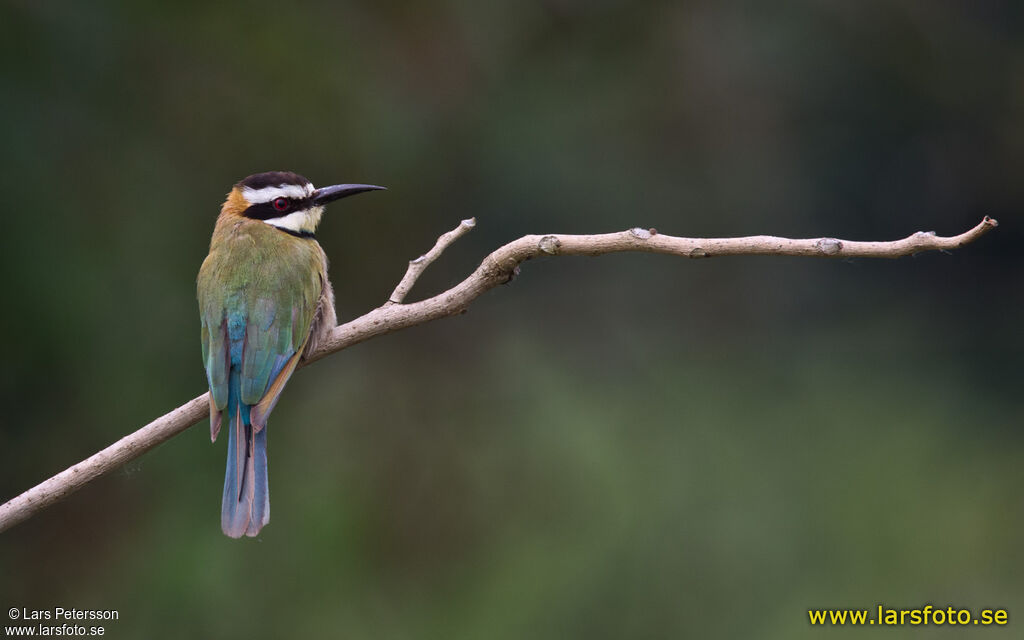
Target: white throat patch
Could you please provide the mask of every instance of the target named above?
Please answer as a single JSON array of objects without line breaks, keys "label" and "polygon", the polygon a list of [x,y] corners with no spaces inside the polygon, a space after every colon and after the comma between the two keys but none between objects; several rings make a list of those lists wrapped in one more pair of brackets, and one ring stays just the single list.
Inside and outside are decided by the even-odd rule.
[{"label": "white throat patch", "polygon": [[293,212],[283,216],[264,220],[264,222],[272,226],[298,233],[314,233],[324,210],[323,206],[314,206],[307,209]]}]

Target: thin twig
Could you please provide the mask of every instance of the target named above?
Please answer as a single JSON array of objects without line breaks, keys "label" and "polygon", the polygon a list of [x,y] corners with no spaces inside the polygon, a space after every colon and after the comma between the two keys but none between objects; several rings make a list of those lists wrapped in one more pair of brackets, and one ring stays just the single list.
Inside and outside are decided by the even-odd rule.
[{"label": "thin twig", "polygon": [[[622,232],[593,235],[535,235],[525,236],[501,247],[486,257],[473,273],[451,289],[427,299],[412,303],[401,302],[424,269],[452,243],[472,228],[473,220],[467,220],[440,238],[432,250],[412,264],[388,302],[367,314],[334,328],[328,337],[320,342],[315,352],[305,354],[304,365],[373,337],[459,313],[484,292],[509,280],[522,262],[533,257],[545,255],[596,255],[632,251],[660,253],[692,258],[732,255],[772,255],[845,258],[894,258],[926,251],[945,251],[965,246],[997,226],[995,219],[986,217],[975,227],[957,236],[942,237],[930,232],[918,232],[904,239],[886,242],[858,242],[831,238],[793,239],[770,236],[701,239],[669,236],[651,230],[636,228]],[[208,393],[199,396],[0,506],[0,532],[7,529],[66,497],[92,480],[111,471],[180,433],[208,416]]]},{"label": "thin twig", "polygon": [[431,250],[410,262],[406,273],[391,295],[388,302],[392,304],[401,304],[420,276],[432,262],[436,260],[450,245],[474,228],[476,224],[475,218],[464,219],[455,229],[441,235]]}]

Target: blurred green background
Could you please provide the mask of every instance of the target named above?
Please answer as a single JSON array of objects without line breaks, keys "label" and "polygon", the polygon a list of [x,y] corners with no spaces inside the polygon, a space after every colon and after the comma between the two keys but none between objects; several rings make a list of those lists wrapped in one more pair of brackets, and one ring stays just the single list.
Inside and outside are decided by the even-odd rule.
[{"label": "blurred green background", "polygon": [[[1009,608],[1008,628],[920,629],[927,637],[1019,637],[1024,610],[1023,260],[1019,213],[1024,209],[1024,5],[1018,2],[644,2],[617,0],[265,3],[3,2],[0,77],[4,366],[0,370],[0,499],[8,499],[203,391],[194,283],[223,194],[244,175],[273,168],[300,171],[318,184],[372,181],[391,190],[332,206],[320,231],[344,321],[381,304],[414,258],[463,217],[477,216],[479,226],[433,266],[411,295],[422,298],[461,280],[490,250],[525,233],[616,231],[638,225],[687,236],[775,235],[884,240],[923,230],[957,234],[991,214],[1002,226],[969,248],[892,261],[730,257],[698,262],[648,254],[531,260],[514,283],[479,298],[466,315],[362,343],[296,374],[269,425],[273,520],[257,540],[230,541],[218,529],[225,441],[210,445],[206,421],[0,537],[0,606],[118,609],[106,635],[119,638],[817,638],[806,609],[940,606]],[[875,627],[829,633],[881,638],[913,633]]]}]

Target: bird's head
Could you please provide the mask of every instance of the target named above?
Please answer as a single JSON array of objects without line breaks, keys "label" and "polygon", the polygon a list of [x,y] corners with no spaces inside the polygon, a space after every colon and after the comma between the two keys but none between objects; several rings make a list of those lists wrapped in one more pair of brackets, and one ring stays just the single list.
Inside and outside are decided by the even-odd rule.
[{"label": "bird's head", "polygon": [[242,217],[258,220],[294,235],[311,237],[315,231],[327,203],[348,196],[368,191],[385,189],[379,186],[360,184],[343,184],[317,188],[306,178],[293,172],[275,171],[251,175],[235,184],[222,207],[222,215],[230,217]]}]

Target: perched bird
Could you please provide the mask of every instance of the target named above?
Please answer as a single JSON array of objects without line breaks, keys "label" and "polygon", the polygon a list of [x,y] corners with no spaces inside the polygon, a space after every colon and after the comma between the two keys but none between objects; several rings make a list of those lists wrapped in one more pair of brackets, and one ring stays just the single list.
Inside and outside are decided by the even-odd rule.
[{"label": "perched bird", "polygon": [[209,252],[196,279],[201,321],[202,354],[210,391],[211,439],[215,441],[223,424],[228,426],[228,449],[221,518],[223,532],[230,537],[255,536],[270,519],[266,450],[267,419],[298,362],[336,323],[333,292],[327,276],[327,259],[314,234],[327,202],[383,187],[359,184],[342,184],[316,189],[305,177],[291,172],[269,172],[252,175],[234,185],[224,202],[212,236]]}]

